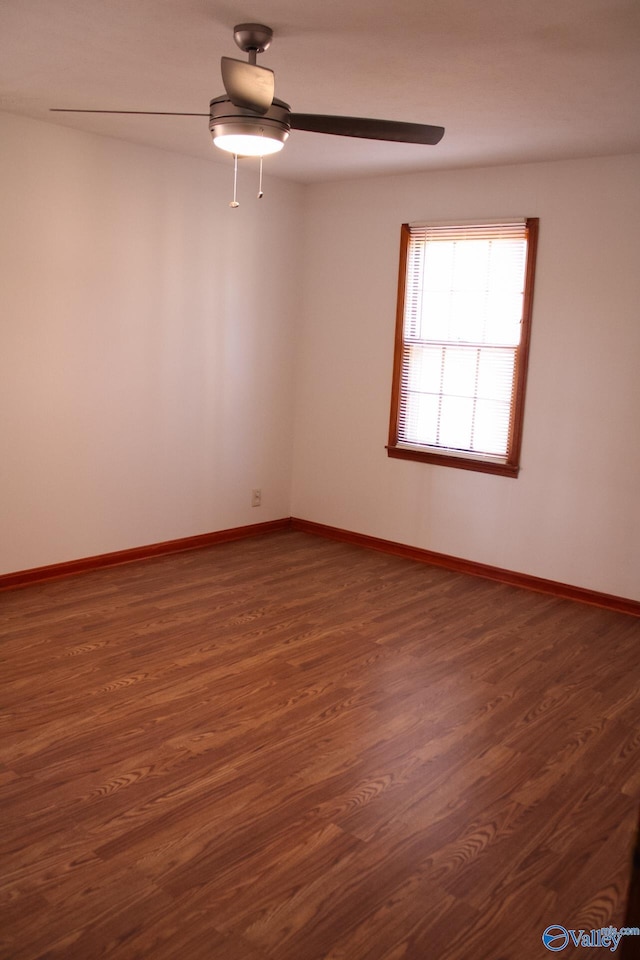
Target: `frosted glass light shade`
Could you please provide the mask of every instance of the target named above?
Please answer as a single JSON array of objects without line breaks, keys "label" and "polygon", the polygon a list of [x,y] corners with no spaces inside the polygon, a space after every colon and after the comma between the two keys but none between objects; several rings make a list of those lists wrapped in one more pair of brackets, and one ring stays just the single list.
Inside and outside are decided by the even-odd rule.
[{"label": "frosted glass light shade", "polygon": [[280,151],[283,147],[287,134],[278,130],[269,131],[265,134],[245,134],[224,132],[217,135],[214,130],[213,142],[215,146],[227,152],[241,156],[251,156],[256,157],[269,155]]}]

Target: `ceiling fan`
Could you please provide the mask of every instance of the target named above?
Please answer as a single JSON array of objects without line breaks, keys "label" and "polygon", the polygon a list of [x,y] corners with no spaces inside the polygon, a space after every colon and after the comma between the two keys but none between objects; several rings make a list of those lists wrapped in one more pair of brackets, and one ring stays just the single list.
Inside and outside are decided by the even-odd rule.
[{"label": "ceiling fan", "polygon": [[260,24],[248,23],[234,26],[234,41],[248,56],[247,62],[222,56],[222,79],[226,94],[210,101],[210,114],[127,110],[89,110],[52,107],[53,112],[160,115],[169,116],[209,116],[209,125],[214,145],[238,157],[252,156],[261,157],[282,150],[291,129],[328,134],[378,140],[431,145],[439,143],[444,133],[444,127],[395,121],[316,114],[292,113],[288,104],[274,96],[275,84],[273,71],[256,64],[257,54],[267,50],[273,37],[272,29]]}]

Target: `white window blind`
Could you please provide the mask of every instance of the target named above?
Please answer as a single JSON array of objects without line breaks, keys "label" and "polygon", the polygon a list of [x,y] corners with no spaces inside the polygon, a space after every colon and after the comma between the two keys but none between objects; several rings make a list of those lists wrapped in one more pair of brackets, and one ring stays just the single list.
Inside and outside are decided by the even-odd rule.
[{"label": "white window blind", "polygon": [[407,255],[397,435],[398,445],[434,447],[441,451],[507,460],[512,430],[516,371],[521,337],[527,258],[527,223],[522,221],[456,225],[411,224]]}]

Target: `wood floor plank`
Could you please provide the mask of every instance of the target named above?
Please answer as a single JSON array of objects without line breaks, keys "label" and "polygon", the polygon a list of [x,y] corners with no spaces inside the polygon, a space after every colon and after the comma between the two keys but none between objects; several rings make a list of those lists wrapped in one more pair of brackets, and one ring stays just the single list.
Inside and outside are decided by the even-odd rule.
[{"label": "wood floor plank", "polygon": [[175,960],[436,960],[532,960],[542,955],[541,933],[551,922],[580,927],[623,925],[631,854],[640,803],[640,620],[343,544],[285,531],[32,586],[0,595],[0,957],[4,960]]}]

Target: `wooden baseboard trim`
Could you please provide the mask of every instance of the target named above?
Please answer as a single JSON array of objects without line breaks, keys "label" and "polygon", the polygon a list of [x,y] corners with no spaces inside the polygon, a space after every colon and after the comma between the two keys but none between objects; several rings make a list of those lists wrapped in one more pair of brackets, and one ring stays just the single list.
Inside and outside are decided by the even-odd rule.
[{"label": "wooden baseboard trim", "polygon": [[205,547],[283,530],[290,529],[290,518],[276,520],[234,528],[168,541],[143,546],[81,559],[0,575],[0,591],[25,586],[39,582],[62,578],[94,570],[151,558]]},{"label": "wooden baseboard trim", "polygon": [[298,518],[283,518],[277,520],[207,533],[200,535],[157,543],[101,555],[0,575],[0,591],[7,590],[114,566],[290,529],[347,543],[451,570],[566,599],[580,602],[640,617],[640,602],[463,559],[452,556]]},{"label": "wooden baseboard trim", "polygon": [[504,569],[451,556],[330,526],[296,518],[291,518],[291,529],[376,550],[397,556],[448,569],[455,572],[473,575],[565,599],[572,600],[640,617],[640,602]]}]

